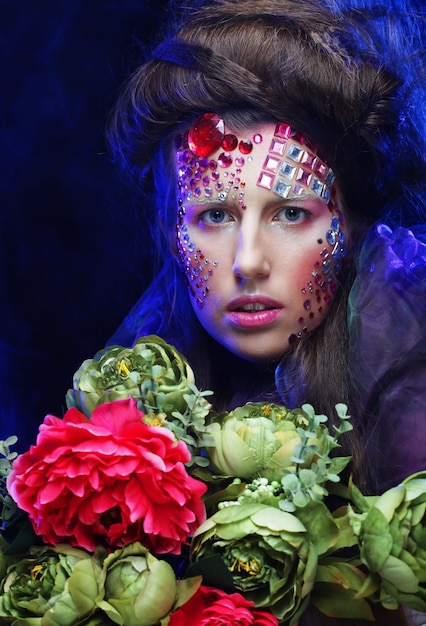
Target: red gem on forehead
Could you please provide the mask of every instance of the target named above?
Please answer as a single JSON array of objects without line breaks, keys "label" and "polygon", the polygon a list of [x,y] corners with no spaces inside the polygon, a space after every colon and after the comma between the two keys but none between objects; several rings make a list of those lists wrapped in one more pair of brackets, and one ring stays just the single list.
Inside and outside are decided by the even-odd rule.
[{"label": "red gem on forehead", "polygon": [[238,138],[233,134],[226,134],[223,139],[221,144],[222,148],[228,152],[232,151],[237,147],[238,143]]},{"label": "red gem on forehead", "polygon": [[189,130],[188,135],[188,146],[195,155],[201,157],[207,157],[214,153],[221,145],[224,135],[224,121],[217,114],[211,113],[205,113],[195,121]]},{"label": "red gem on forehead", "polygon": [[249,140],[243,141],[245,140],[241,140],[239,143],[239,151],[243,154],[250,154],[253,148],[253,143]]}]

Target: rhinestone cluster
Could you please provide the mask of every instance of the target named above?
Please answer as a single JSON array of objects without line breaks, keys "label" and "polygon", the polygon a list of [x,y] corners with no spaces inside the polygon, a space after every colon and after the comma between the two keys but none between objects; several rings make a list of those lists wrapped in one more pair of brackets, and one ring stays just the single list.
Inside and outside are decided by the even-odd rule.
[{"label": "rhinestone cluster", "polygon": [[320,315],[323,311],[324,307],[328,305],[337,289],[336,276],[341,269],[343,259],[345,255],[345,239],[343,227],[344,221],[343,216],[340,211],[336,210],[337,214],[332,216],[331,220],[330,227],[326,234],[326,240],[329,245],[333,246],[331,252],[328,248],[324,247],[320,254],[322,260],[315,263],[315,267],[312,273],[312,279],[308,281],[306,286],[301,289],[302,293],[306,297],[304,301],[303,306],[306,312],[306,316],[301,316],[298,321],[301,326],[301,330],[297,333],[290,335],[289,340],[290,345],[292,345],[302,338],[308,331],[307,321],[314,319],[315,315],[314,308]]},{"label": "rhinestone cluster", "polygon": [[287,198],[291,194],[299,197],[307,187],[327,203],[330,201],[332,188],[335,177],[332,170],[315,153],[316,149],[308,138],[294,130],[287,123],[278,123],[261,172],[257,181],[257,185],[272,191],[283,198]]},{"label": "rhinestone cluster", "polygon": [[[231,199],[238,202],[242,209],[246,209],[244,195],[245,183],[240,176],[245,163],[252,160],[251,154],[255,146],[263,142],[262,134],[256,133],[249,138],[239,138],[233,133],[227,131],[223,118],[214,113],[206,113],[198,118],[186,133],[176,138],[176,158],[178,169],[179,206],[176,230],[177,251],[188,282],[190,291],[201,308],[209,291],[208,281],[218,261],[210,262],[191,240],[184,220],[186,200],[216,197],[220,201]],[[314,270],[312,280],[301,290],[308,295],[305,301],[307,316],[312,319],[315,298],[320,313],[324,304],[328,304],[335,289],[334,277],[339,270],[344,250],[343,218],[338,210],[335,202],[334,175],[331,169],[318,155],[315,147],[307,137],[293,130],[289,124],[281,122],[276,124],[268,152],[257,180],[257,185],[273,192],[282,198],[301,197],[308,189],[327,203],[331,211],[340,217],[333,215],[330,227],[326,235],[327,242],[333,249],[324,248],[321,254],[323,260]],[[307,330],[304,316],[298,320],[303,326],[302,331],[291,337],[291,342],[297,341]],[[211,158],[214,153],[220,153],[215,158]]]},{"label": "rhinestone cluster", "polygon": [[176,229],[176,242],[177,250],[181,265],[185,274],[190,292],[201,309],[203,306],[204,300],[209,291],[208,281],[213,272],[213,268],[219,264],[217,260],[210,261],[202,252],[191,240],[186,226],[184,222],[185,209],[182,199],[180,199]]}]

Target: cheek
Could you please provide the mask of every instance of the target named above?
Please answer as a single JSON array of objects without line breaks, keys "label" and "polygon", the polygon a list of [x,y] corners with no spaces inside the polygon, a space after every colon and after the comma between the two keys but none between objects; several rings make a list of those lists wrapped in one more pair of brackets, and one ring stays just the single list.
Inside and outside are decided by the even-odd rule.
[{"label": "cheek", "polygon": [[176,246],[181,266],[186,278],[190,294],[195,301],[198,307],[202,308],[210,289],[210,281],[213,276],[214,270],[218,265],[218,261],[207,254],[193,241],[189,233],[189,230],[184,220],[185,212],[184,206],[181,205],[178,212],[178,217],[176,229]]},{"label": "cheek", "polygon": [[297,331],[289,336],[290,344],[297,342],[305,334],[315,329],[322,321],[326,315],[330,304],[336,292],[338,284],[338,275],[341,269],[342,261],[345,254],[345,249],[343,225],[341,216],[337,214],[332,216],[330,226],[323,237],[317,238],[318,249],[312,248],[312,252],[301,261],[296,276],[295,284],[297,284],[295,303],[299,316],[297,320]]}]

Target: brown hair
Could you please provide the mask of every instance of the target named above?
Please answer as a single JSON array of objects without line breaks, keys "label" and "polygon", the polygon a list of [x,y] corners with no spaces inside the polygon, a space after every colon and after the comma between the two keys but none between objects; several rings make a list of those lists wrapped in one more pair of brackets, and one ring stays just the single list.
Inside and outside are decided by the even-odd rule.
[{"label": "brown hair", "polygon": [[[398,202],[424,169],[424,162],[407,150],[407,130],[410,120],[405,107],[405,88],[402,81],[369,51],[368,36],[358,45],[363,30],[348,18],[330,12],[315,0],[212,0],[207,3],[198,3],[183,15],[170,36],[153,51],[151,58],[132,74],[110,119],[109,138],[114,156],[141,181],[155,189],[150,200],[147,218],[158,241],[162,271],[146,295],[134,326],[135,333],[156,332],[176,344],[192,362],[201,385],[216,389],[225,406],[233,394],[223,374],[223,357],[221,350],[199,326],[194,317],[183,279],[170,253],[170,239],[176,220],[176,200],[171,148],[177,132],[205,111],[219,112],[234,129],[267,121],[284,121],[311,138],[335,173],[351,238],[340,288],[322,325],[298,344],[284,359],[278,371],[278,385],[285,401],[292,405],[307,401],[332,418],[336,402],[346,402],[358,423],[352,435],[346,438],[356,468],[360,468],[362,423],[356,414],[357,392],[348,374],[347,302],[355,271],[354,264],[362,236],[368,228],[396,207],[394,217],[398,221],[415,219],[416,203]],[[152,219],[153,200],[159,219]]]}]

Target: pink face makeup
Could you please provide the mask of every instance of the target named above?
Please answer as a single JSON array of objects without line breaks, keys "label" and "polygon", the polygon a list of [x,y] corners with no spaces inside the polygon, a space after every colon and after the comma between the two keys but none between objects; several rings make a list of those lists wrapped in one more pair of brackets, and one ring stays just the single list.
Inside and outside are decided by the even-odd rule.
[{"label": "pink face makeup", "polygon": [[[230,295],[229,301],[243,304],[225,313],[224,319],[237,330],[262,331],[270,326],[280,325],[288,348],[320,323],[337,287],[336,278],[345,251],[343,217],[338,207],[333,172],[319,156],[311,142],[286,124],[267,124],[258,129],[232,132],[218,115],[210,113],[200,117],[177,143],[176,157],[179,195],[179,205],[176,230],[177,249],[199,320],[213,336],[222,337],[224,332],[219,332],[220,323],[212,322],[213,331],[203,321],[208,315],[204,308],[220,310],[228,305],[215,301],[225,292]],[[247,247],[249,261],[258,257],[260,253],[266,258],[271,256],[271,269],[254,280],[249,270],[239,269],[239,247]],[[281,308],[276,304],[287,291],[286,301]],[[249,297],[246,303],[239,299],[241,294]],[[231,279],[236,285],[227,284]]]}]

